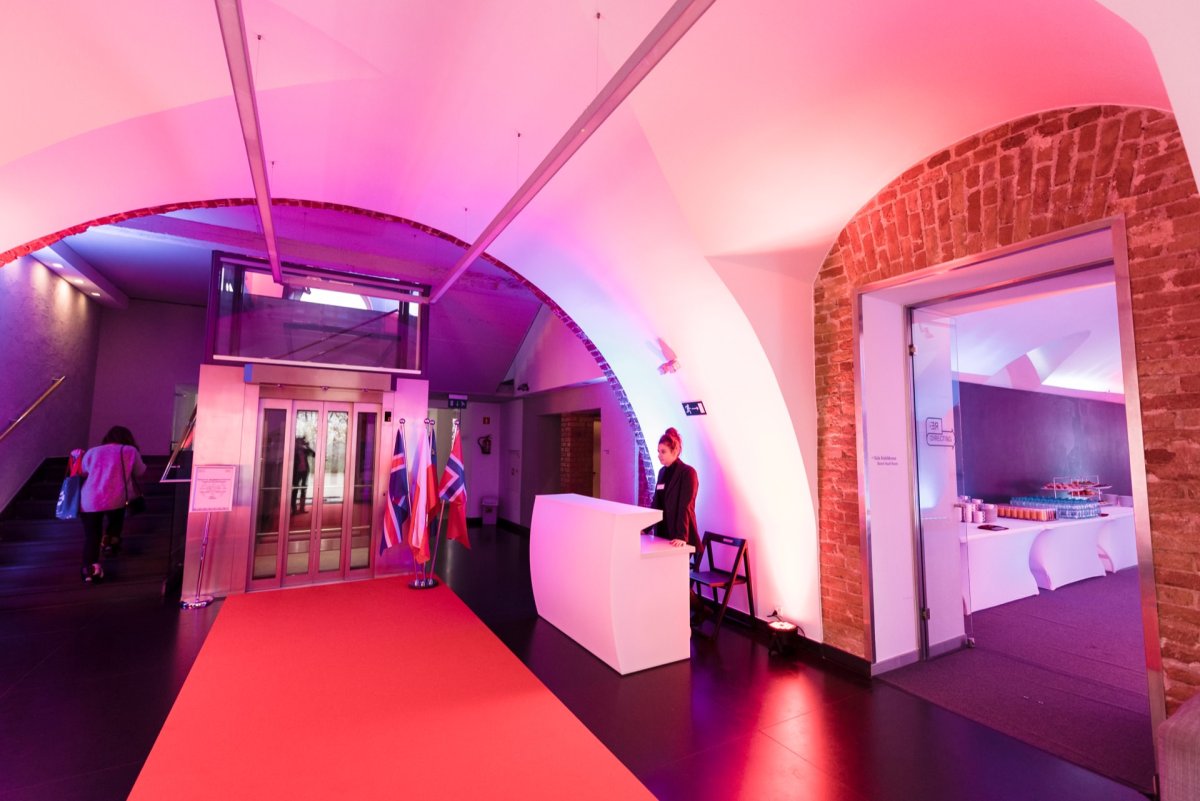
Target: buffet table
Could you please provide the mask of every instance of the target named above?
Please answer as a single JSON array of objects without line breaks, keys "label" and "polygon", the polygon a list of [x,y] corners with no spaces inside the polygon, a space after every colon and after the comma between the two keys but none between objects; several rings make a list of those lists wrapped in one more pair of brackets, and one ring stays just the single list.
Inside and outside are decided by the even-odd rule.
[{"label": "buffet table", "polygon": [[1008,530],[995,532],[980,529],[974,524],[967,524],[968,533],[960,545],[964,550],[964,563],[967,567],[964,577],[964,604],[967,612],[971,613],[1038,594],[1038,585],[1030,569],[1029,559],[1033,541],[1049,523],[1004,519],[1001,524],[1008,526]]},{"label": "buffet table", "polygon": [[661,511],[572,494],[536,496],[530,536],[530,568],[533,593],[538,614],[622,675],[690,658],[688,574],[693,547],[673,547],[669,541],[639,532],[662,519]]},{"label": "buffet table", "polygon": [[1112,572],[1137,565],[1137,556],[1134,510],[1129,507],[1107,507],[1106,525],[1101,529],[1098,541],[1100,556],[1106,570]]},{"label": "buffet table", "polygon": [[1100,561],[1098,542],[1101,529],[1107,522],[1107,518],[1089,518],[1074,520],[1058,520],[1045,524],[1046,528],[1035,538],[1029,555],[1029,566],[1040,588],[1053,590],[1072,582],[1105,575],[1104,564]]},{"label": "buffet table", "polygon": [[965,524],[966,534],[960,541],[967,570],[963,580],[964,609],[971,613],[1037,594],[1039,588],[1053,590],[1070,583],[1136,565],[1136,547],[1133,524],[1133,508],[1105,507],[1105,517],[1074,520],[1034,521],[1002,518],[996,522],[1006,527],[1005,531],[988,531],[975,524]]}]

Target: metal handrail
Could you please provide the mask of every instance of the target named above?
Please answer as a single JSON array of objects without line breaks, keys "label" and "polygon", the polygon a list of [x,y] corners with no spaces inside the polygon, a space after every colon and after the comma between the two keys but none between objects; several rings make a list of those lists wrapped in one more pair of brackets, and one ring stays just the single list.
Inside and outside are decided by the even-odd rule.
[{"label": "metal handrail", "polygon": [[0,442],[4,439],[26,418],[65,380],[66,375],[59,377],[53,381],[49,388],[44,391],[22,414],[12,420],[8,426],[0,435]]}]

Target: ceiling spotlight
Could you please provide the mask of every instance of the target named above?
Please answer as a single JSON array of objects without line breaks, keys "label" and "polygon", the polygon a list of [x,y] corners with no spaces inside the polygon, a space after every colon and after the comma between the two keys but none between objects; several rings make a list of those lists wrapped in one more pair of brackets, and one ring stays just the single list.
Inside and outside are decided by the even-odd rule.
[{"label": "ceiling spotlight", "polygon": [[92,292],[89,294],[93,297],[100,297],[100,293],[98,292]]},{"label": "ceiling spotlight", "polygon": [[74,278],[70,280],[77,285],[81,285],[84,281],[80,278]]}]

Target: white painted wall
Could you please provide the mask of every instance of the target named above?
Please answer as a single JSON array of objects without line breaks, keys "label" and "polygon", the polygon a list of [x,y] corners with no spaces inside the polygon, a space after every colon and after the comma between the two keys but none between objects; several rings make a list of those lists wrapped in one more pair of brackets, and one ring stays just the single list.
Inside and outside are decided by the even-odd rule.
[{"label": "white painted wall", "polygon": [[[437,421],[439,478],[441,476],[452,446],[453,419],[460,418],[460,434],[462,438],[462,456],[467,479],[467,517],[481,517],[481,498],[486,497],[498,498],[500,490],[500,453],[497,446],[499,437],[501,409],[500,404],[469,401],[466,410],[446,409],[446,400],[431,401],[430,415]],[[479,439],[490,434],[492,441],[492,453],[487,455],[482,454],[478,443]]]},{"label": "white painted wall", "polygon": [[531,525],[534,498],[537,494],[558,492],[559,448],[559,416],[566,413],[599,410],[601,417],[601,457],[600,486],[601,498],[631,504],[637,503],[636,473],[637,455],[633,433],[612,391],[606,382],[568,388],[524,398],[522,405],[522,448],[521,517],[513,521],[525,526]]},{"label": "white painted wall", "polygon": [[[500,416],[500,404],[469,402],[467,409],[462,411],[462,454],[468,482],[467,516],[472,517],[481,517],[481,498],[486,497],[498,498],[500,493],[500,466],[503,453],[499,446]],[[478,439],[490,435],[492,442],[492,452],[486,455],[481,452]]]},{"label": "white painted wall", "polygon": [[862,299],[863,327],[859,345],[866,487],[862,488],[866,499],[870,549],[875,662],[915,660],[919,646],[916,595],[912,487],[909,388],[906,326],[908,321],[904,306],[867,296]]},{"label": "white painted wall", "polygon": [[519,399],[501,405],[499,437],[493,444],[493,453],[497,454],[498,460],[500,500],[498,517],[517,524],[522,518],[521,484],[523,472],[523,458],[524,400]]},{"label": "white painted wall", "polygon": [[112,425],[124,425],[132,431],[143,453],[163,455],[170,453],[174,408],[174,392],[177,384],[195,385],[204,352],[205,310],[201,307],[136,300],[131,300],[128,309],[105,308],[101,319],[95,388],[89,437],[89,444],[97,444]]},{"label": "white painted wall", "polygon": [[[806,520],[813,524],[812,532],[791,531],[794,542],[787,552],[812,564],[819,564],[819,550],[815,533],[818,492],[817,450],[818,446],[815,377],[815,349],[813,303],[813,278],[802,270],[803,263],[796,251],[785,250],[765,253],[712,257],[708,259],[749,320],[777,379],[790,417],[804,467],[803,475],[793,479],[807,483],[808,493],[796,494],[796,502],[806,504],[806,514],[795,517],[795,526]],[[818,596],[806,598],[806,603],[819,606],[820,601]],[[754,436],[771,436],[770,432],[753,429]],[[739,595],[732,604],[747,611]],[[752,562],[757,563],[757,550],[751,549]],[[770,599],[760,597],[760,605],[766,606]],[[772,609],[764,608],[759,613],[770,613]]]},{"label": "white painted wall", "polygon": [[528,385],[526,392],[533,393],[603,379],[603,374],[582,342],[544,305],[539,311],[514,359],[509,375],[514,379],[514,387]]},{"label": "white painted wall", "polygon": [[66,380],[36,411],[0,443],[0,510],[6,506],[46,457],[67,455],[71,449],[86,446],[94,383],[100,307],[34,259],[22,258],[0,267],[0,371],[0,431],[19,415],[50,386],[54,378],[66,375]]}]

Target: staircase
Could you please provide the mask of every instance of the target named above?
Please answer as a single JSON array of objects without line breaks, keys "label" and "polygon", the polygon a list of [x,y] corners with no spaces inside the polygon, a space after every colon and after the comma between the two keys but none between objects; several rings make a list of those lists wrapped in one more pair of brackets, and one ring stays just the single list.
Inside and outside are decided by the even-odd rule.
[{"label": "staircase", "polygon": [[0,516],[0,609],[76,603],[101,592],[108,596],[140,596],[160,590],[170,562],[177,485],[157,483],[168,459],[164,457],[143,457],[148,469],[139,482],[147,501],[146,513],[125,519],[120,556],[104,558],[105,581],[95,587],[82,582],[80,574],[83,543],[82,525],[78,520],[62,521],[55,518],[56,499],[66,468],[66,458],[46,459]]}]

